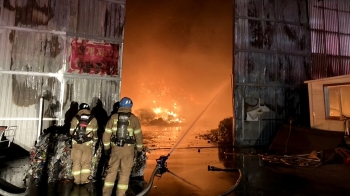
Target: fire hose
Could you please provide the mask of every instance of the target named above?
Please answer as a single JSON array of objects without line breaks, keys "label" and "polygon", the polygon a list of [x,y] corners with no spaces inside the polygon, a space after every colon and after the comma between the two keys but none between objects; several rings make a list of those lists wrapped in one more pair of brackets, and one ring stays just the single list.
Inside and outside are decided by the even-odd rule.
[{"label": "fire hose", "polygon": [[5,196],[24,196],[28,194],[28,188],[20,188],[11,184],[8,182],[0,178],[0,195]]},{"label": "fire hose", "polygon": [[208,166],[208,171],[218,171],[233,172],[237,172],[238,170],[239,174],[239,177],[234,185],[229,189],[223,193],[217,196],[223,196],[228,194],[232,192],[237,187],[240,182],[242,178],[242,171],[240,169],[236,168],[226,168],[224,169],[213,166],[208,165],[210,166]]},{"label": "fire hose", "polygon": [[213,166],[208,165],[208,171],[219,171],[232,172],[236,172],[240,170],[241,169],[235,168],[226,168],[224,169]]},{"label": "fire hose", "polygon": [[[220,94],[221,92],[224,88],[222,88],[219,92],[209,103],[194,121],[171,150],[168,155],[164,156],[164,155],[159,157],[156,161],[157,164],[153,171],[148,184],[147,187],[135,196],[143,196],[149,193],[153,184],[154,178],[156,176],[160,176],[166,172],[168,171],[167,166],[167,162],[166,162],[172,153],[177,147],[178,145],[199,119],[214,101]],[[228,190],[224,193],[218,196],[221,196],[226,195],[234,190],[240,182],[242,174],[241,175],[241,170],[238,169],[240,176],[235,185]]]},{"label": "fire hose", "polygon": [[[282,155],[284,156],[277,155],[259,154],[262,160],[267,161],[271,163],[282,163],[286,165],[304,167],[317,167],[321,165],[322,163],[321,159],[318,158],[317,155],[318,152],[314,151],[314,153],[309,154],[291,155]],[[294,120],[295,119],[291,118],[289,120],[289,130],[285,146],[284,152],[287,154],[288,152],[288,144],[289,140],[292,130],[292,124]]]},{"label": "fire hose", "polygon": [[309,154],[299,155],[295,155],[291,156],[287,155],[279,156],[281,155],[275,155],[259,154],[262,160],[267,161],[271,163],[282,163],[286,165],[304,167],[317,167],[321,165],[322,163],[321,159],[320,159],[316,157],[312,158],[311,159]]}]

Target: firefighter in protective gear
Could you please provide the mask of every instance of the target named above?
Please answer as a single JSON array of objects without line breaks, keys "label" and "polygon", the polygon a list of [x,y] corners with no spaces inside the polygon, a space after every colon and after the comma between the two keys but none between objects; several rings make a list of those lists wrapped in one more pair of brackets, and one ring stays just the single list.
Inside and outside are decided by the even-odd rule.
[{"label": "firefighter in protective gear", "polygon": [[124,196],[128,188],[129,180],[130,175],[132,170],[135,148],[140,154],[143,149],[143,138],[140,124],[139,120],[135,115],[131,113],[131,109],[133,105],[132,101],[129,97],[125,97],[120,100],[120,107],[117,113],[112,115],[107,124],[105,130],[103,137],[103,142],[106,155],[111,147],[110,159],[108,164],[109,166],[105,180],[103,188],[103,196],[111,196],[114,183],[118,175],[119,177],[116,192],[118,196]]},{"label": "firefighter in protective gear", "polygon": [[98,139],[97,132],[98,127],[97,120],[91,114],[89,105],[85,103],[79,104],[79,110],[76,116],[72,119],[70,129],[70,133],[72,137],[72,145],[71,156],[73,163],[72,172],[74,179],[74,184],[85,184],[89,183],[92,178],[90,169],[95,145]]}]

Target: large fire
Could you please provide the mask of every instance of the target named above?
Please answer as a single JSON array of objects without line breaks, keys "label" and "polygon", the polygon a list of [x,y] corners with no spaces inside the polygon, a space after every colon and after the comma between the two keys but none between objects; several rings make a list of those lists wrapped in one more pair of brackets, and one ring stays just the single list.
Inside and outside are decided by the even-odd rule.
[{"label": "large fire", "polygon": [[172,110],[158,106],[156,101],[153,101],[154,105],[155,103],[156,105],[153,109],[154,113],[156,114],[156,118],[161,118],[166,121],[170,123],[175,122],[176,122],[180,123],[184,121],[184,119],[180,117],[179,116],[176,112],[177,111],[179,111],[179,108],[175,102],[173,105]]},{"label": "large fire", "polygon": [[[143,110],[143,117],[148,119],[148,121],[156,120],[160,120],[169,123],[182,123],[186,120],[182,116],[182,107],[181,103],[185,101],[193,101],[193,97],[186,95],[183,89],[176,88],[172,88],[167,86],[163,80],[161,82],[145,84],[145,83],[141,84],[142,88],[141,92],[144,96],[146,103],[146,108],[139,110]],[[153,114],[153,115],[150,114],[146,115],[146,111],[150,111],[147,108],[149,108]],[[152,118],[152,120],[149,119]]]}]

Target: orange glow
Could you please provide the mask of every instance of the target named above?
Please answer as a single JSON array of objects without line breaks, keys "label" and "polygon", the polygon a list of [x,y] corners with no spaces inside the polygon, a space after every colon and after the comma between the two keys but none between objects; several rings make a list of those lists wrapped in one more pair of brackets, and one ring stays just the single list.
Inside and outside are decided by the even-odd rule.
[{"label": "orange glow", "polygon": [[154,108],[153,110],[156,114],[160,114],[162,111],[162,110],[159,106],[158,108]]},{"label": "orange glow", "polygon": [[[165,120],[184,123],[182,125],[193,122],[208,104],[222,84],[231,79],[233,57],[232,59],[232,6],[221,7],[224,2],[219,3],[215,1],[200,1],[202,6],[198,6],[198,1],[187,1],[180,3],[176,1],[164,1],[152,4],[152,10],[144,8],[151,5],[149,1],[131,1],[126,12],[128,23],[125,27],[125,43],[123,50],[123,60],[121,97],[128,96],[134,101],[133,111],[138,115],[145,125],[156,124]],[[219,96],[197,122],[215,128],[222,119],[232,115],[232,91],[229,86],[223,94]],[[226,1],[227,5],[231,5],[233,3]]]},{"label": "orange glow", "polygon": [[[184,122],[185,119],[181,116],[182,109],[180,102],[187,98],[182,89],[169,88],[164,81],[158,83],[152,82],[154,83],[144,84],[146,83],[141,84],[142,89],[141,91],[144,96],[145,100],[147,106],[151,108],[155,115],[154,119],[158,119],[160,118],[169,123],[175,123],[173,122],[179,123]],[[179,97],[173,97],[177,95]]]},{"label": "orange glow", "polygon": [[[156,118],[161,118],[166,121],[170,123],[172,122],[176,122],[180,123],[184,121],[184,119],[180,117],[179,116],[176,112],[173,112],[177,110],[178,110],[176,106],[176,102],[175,104],[174,102],[173,111],[165,108],[159,107],[154,107],[153,110],[156,115]],[[152,102],[155,103],[155,101]]]}]

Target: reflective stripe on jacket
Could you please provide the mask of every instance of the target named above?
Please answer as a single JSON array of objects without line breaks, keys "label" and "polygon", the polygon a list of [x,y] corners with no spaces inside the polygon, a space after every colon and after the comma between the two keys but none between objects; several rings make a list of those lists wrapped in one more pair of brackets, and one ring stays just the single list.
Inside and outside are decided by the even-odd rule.
[{"label": "reflective stripe on jacket", "polygon": [[[98,127],[97,121],[95,117],[91,119],[91,120],[86,128],[86,133],[89,133],[89,137],[93,138],[93,141],[86,142],[83,144],[89,145],[94,144],[98,139],[97,131]],[[77,118],[75,117],[74,117],[71,122],[70,130],[70,134],[73,135],[73,133],[77,126],[79,122]],[[82,114],[86,114],[91,115],[91,114],[90,110],[83,109],[78,112],[77,115],[81,116]],[[75,143],[74,139],[73,142],[74,143]]]}]

